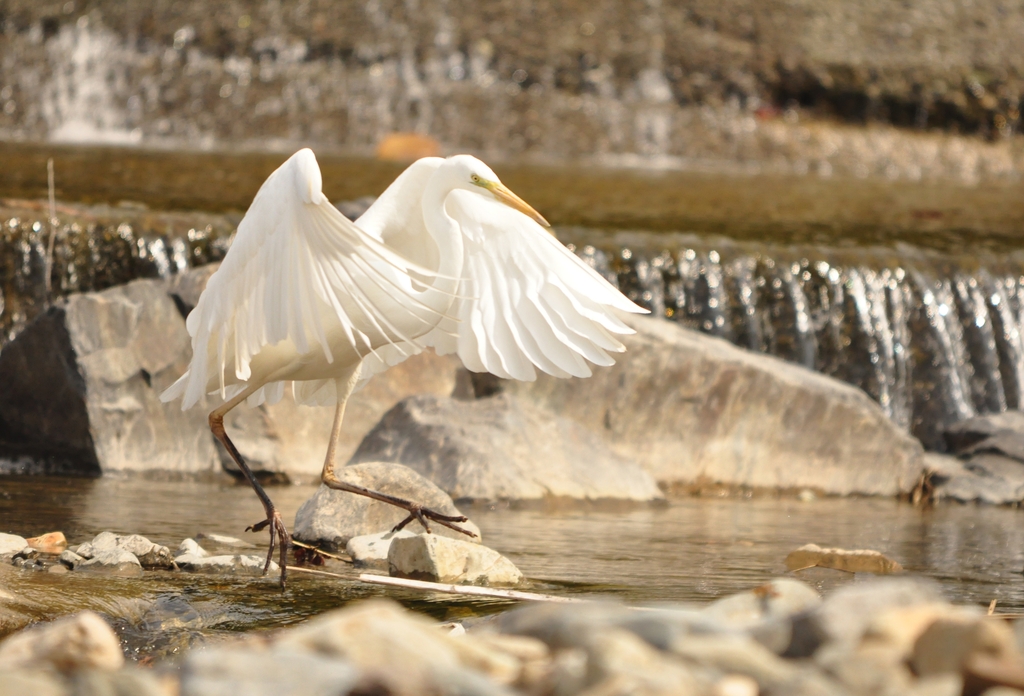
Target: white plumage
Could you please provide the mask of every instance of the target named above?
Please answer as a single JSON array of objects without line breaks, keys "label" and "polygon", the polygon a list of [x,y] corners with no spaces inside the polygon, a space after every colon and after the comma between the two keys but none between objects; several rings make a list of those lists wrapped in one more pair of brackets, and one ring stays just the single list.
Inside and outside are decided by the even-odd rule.
[{"label": "white plumage", "polygon": [[[305,148],[291,157],[266,180],[240,224],[231,248],[186,322],[195,352],[189,370],[161,396],[165,401],[182,396],[182,408],[190,408],[208,394],[219,393],[226,402],[211,414],[211,426],[263,499],[271,529],[271,555],[276,530],[282,537],[282,569],[288,537],[278,515],[223,431],[222,415],[246,398],[252,403],[280,398],[285,382],[291,381],[298,402],[338,405],[323,476],[326,485],[383,499],[390,497],[341,483],[333,474],[333,453],[347,398],[359,382],[431,346],[439,353],[456,353],[468,369],[521,380],[534,380],[538,370],[559,377],[588,377],[593,365],[613,365],[611,354],[625,349],[616,336],[632,332],[613,312],[644,312],[546,232],[544,219],[502,184],[488,167],[474,157],[424,158],[407,168],[355,224],[343,217],[323,195],[321,175],[313,153]],[[451,519],[402,500],[388,499],[425,523],[424,516],[451,527]]]}]

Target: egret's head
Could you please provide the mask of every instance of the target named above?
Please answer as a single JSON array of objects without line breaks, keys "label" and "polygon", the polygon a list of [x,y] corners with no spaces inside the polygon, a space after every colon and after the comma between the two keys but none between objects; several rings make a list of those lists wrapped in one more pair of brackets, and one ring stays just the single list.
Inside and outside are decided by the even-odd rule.
[{"label": "egret's head", "polygon": [[550,226],[544,217],[499,181],[497,175],[485,164],[476,158],[469,155],[457,155],[448,158],[447,162],[454,171],[459,188],[483,193],[491,196],[500,202],[526,215],[545,227]]}]

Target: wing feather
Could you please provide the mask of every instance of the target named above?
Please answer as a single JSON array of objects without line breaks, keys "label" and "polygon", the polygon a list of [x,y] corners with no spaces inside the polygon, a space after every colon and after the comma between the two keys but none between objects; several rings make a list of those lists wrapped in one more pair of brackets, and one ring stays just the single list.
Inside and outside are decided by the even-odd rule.
[{"label": "wing feather", "polygon": [[[233,384],[251,379],[253,361],[266,346],[290,345],[299,356],[319,349],[329,365],[334,363],[338,346],[330,343],[341,335],[357,355],[371,354],[376,346],[395,343],[412,346],[407,353],[422,349],[417,339],[446,316],[419,300],[414,284],[437,277],[432,272],[388,248],[378,237],[368,234],[342,216],[322,193],[322,178],[313,153],[306,148],[293,155],[266,180],[240,224],[233,244],[186,323],[193,342],[193,360],[188,372],[161,396],[167,400],[183,395],[183,409],[193,405],[205,395],[211,382],[225,397]],[[270,399],[280,398],[282,383],[252,396]],[[303,395],[320,399],[328,390],[320,385]],[[277,381],[277,371],[257,377]]]}]

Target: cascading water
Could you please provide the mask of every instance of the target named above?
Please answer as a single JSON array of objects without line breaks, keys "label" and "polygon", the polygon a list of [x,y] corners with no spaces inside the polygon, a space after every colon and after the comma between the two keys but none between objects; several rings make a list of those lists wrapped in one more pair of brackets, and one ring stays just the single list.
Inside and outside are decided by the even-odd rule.
[{"label": "cascading water", "polygon": [[[582,258],[653,314],[755,351],[770,354],[858,386],[878,402],[889,417],[934,449],[943,449],[943,427],[973,415],[1024,405],[1024,252],[972,256],[905,245],[890,247],[836,247],[787,243],[765,244],[693,234],[607,232],[590,228],[562,228],[558,233]],[[107,287],[139,277],[166,277],[223,256],[232,225],[183,227],[175,232],[143,220],[117,222],[116,214],[104,222],[66,221],[57,226],[52,281],[52,296]],[[50,225],[39,213],[7,218],[0,226],[0,348],[48,304],[44,280]]]},{"label": "cascading water", "polygon": [[772,247],[678,235],[670,245],[654,235],[601,235],[591,230],[571,230],[565,235],[584,259],[652,313],[753,350],[777,356],[858,386],[875,399],[895,422],[907,428],[930,448],[943,449],[942,431],[945,425],[981,413],[1020,407],[1024,388],[1024,348],[1020,334],[1024,323],[1024,261],[1016,253],[990,259],[957,259],[936,252],[915,250]]}]

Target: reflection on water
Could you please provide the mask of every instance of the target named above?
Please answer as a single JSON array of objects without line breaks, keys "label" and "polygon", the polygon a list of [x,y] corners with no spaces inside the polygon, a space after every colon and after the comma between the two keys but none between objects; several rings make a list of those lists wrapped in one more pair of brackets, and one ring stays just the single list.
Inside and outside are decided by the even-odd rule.
[{"label": "reflection on water", "polygon": [[[996,598],[1003,609],[1024,609],[1024,530],[1018,509],[947,505],[924,511],[894,501],[878,499],[829,499],[806,502],[790,499],[727,499],[689,498],[658,507],[572,505],[522,509],[470,508],[487,544],[508,555],[541,591],[589,596],[611,596],[627,602],[703,602],[757,585],[784,572],[785,554],[804,543],[880,550],[899,560],[908,570],[937,578],[954,601],[984,605]],[[0,480],[0,530],[29,535],[61,529],[74,545],[103,530],[142,534],[174,548],[184,537],[207,531],[235,535],[263,544],[267,535],[244,535],[242,529],[261,518],[261,507],[247,487],[191,482],[154,482],[106,477],[98,480],[10,478]],[[191,621],[202,629],[239,630],[287,624],[358,597],[395,592],[332,580],[298,575],[282,595],[272,580],[236,579],[153,572],[138,580],[98,580],[74,573],[58,577],[29,571],[6,571],[2,579],[16,590],[34,594],[59,586],[65,607],[91,606],[117,616],[138,617],[155,599],[184,592],[199,616]],[[440,618],[490,612],[505,604],[398,593],[400,599]],[[309,485],[270,489],[287,521],[314,489]],[[354,577],[355,572],[339,563],[333,570]]]}]

